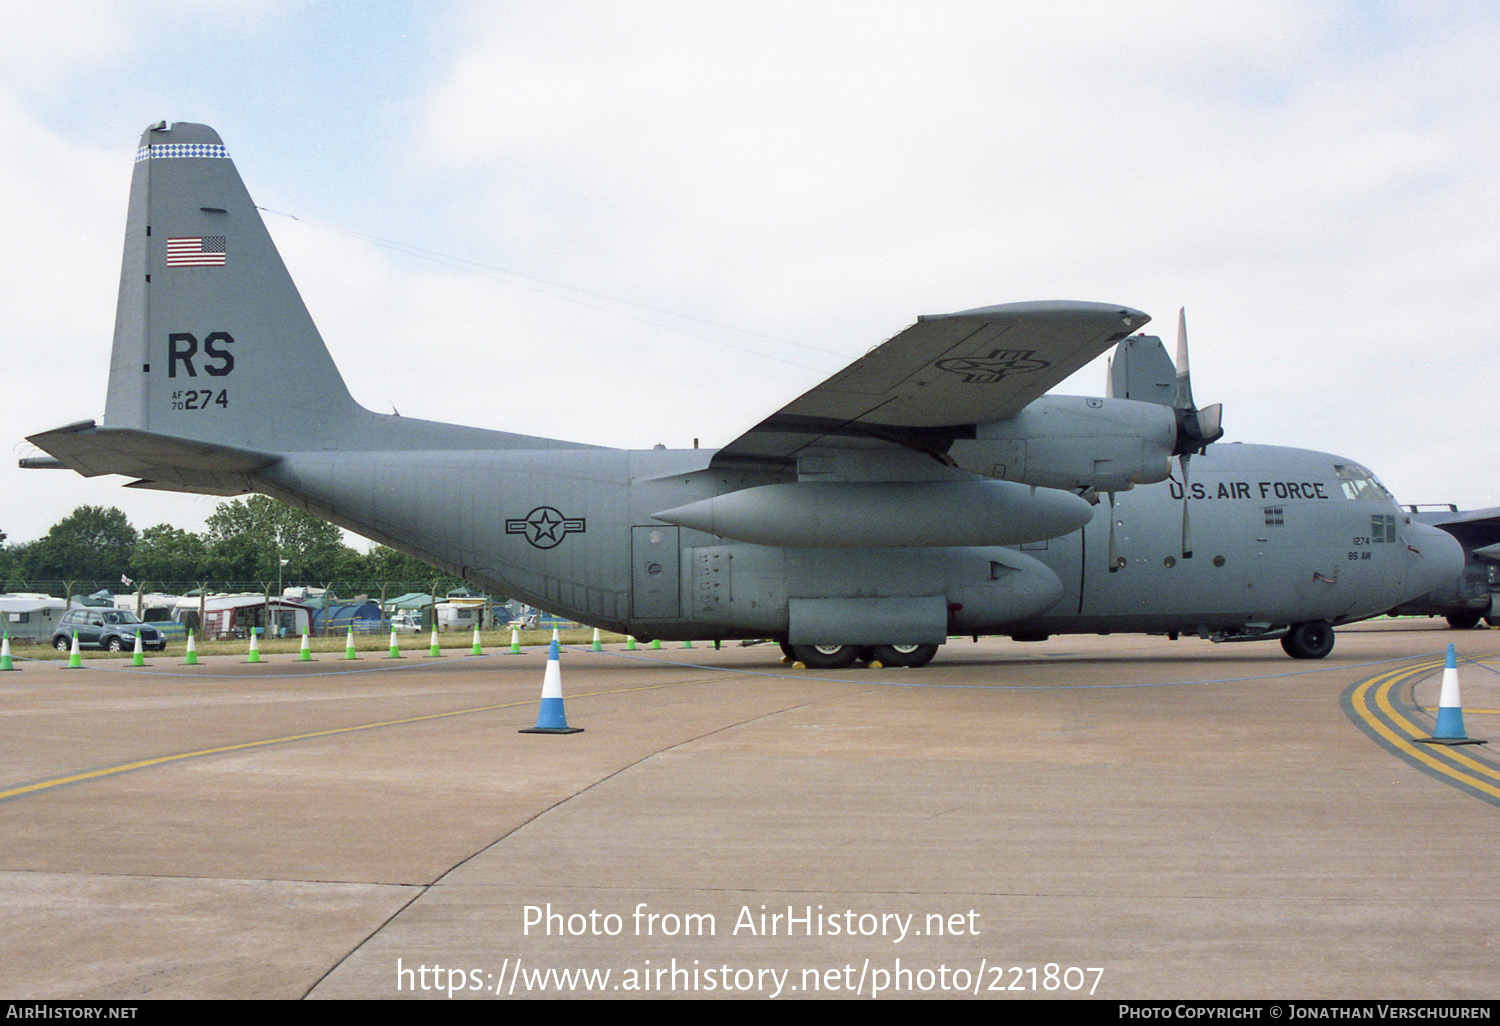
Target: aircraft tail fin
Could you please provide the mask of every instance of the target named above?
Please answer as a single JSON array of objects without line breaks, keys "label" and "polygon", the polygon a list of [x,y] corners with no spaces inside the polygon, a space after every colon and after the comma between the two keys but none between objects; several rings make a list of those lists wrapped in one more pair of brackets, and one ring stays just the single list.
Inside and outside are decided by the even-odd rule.
[{"label": "aircraft tail fin", "polygon": [[219,135],[206,125],[160,122],[143,133],[133,173],[104,426],[264,452],[329,448],[338,445],[361,409],[352,399]]}]

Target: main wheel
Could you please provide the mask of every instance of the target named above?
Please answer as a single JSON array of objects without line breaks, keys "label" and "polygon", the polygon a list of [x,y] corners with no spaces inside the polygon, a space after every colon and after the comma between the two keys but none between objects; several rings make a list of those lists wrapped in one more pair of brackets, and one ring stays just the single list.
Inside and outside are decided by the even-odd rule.
[{"label": "main wheel", "polygon": [[859,646],[847,645],[792,645],[792,651],[795,659],[811,669],[843,669],[853,664],[859,653]]},{"label": "main wheel", "polygon": [[1280,641],[1285,653],[1295,659],[1320,659],[1326,657],[1334,647],[1335,633],[1331,625],[1321,620],[1293,625]]},{"label": "main wheel", "polygon": [[885,666],[892,667],[922,667],[932,660],[938,651],[938,645],[926,645],[877,645],[870,649],[871,656]]},{"label": "main wheel", "polygon": [[797,657],[793,648],[790,644],[784,641],[779,641],[778,645],[786,661],[790,662],[795,661]]},{"label": "main wheel", "polygon": [[1477,626],[1481,618],[1479,614],[1470,612],[1447,615],[1445,619],[1451,628],[1463,630],[1471,629]]}]

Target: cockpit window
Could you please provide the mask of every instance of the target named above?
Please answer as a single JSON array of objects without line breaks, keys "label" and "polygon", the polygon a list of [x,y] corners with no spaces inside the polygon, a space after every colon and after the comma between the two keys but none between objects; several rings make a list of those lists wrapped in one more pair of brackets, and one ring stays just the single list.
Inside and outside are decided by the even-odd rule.
[{"label": "cockpit window", "polygon": [[1336,464],[1334,468],[1343,493],[1348,499],[1391,499],[1391,495],[1368,470],[1356,464]]}]

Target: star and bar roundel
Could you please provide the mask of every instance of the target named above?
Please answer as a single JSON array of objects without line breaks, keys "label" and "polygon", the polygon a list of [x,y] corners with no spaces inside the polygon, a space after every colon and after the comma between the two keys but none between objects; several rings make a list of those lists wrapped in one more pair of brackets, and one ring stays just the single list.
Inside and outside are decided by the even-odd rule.
[{"label": "star and bar roundel", "polygon": [[568,534],[586,532],[586,520],[582,518],[567,517],[554,507],[538,506],[523,518],[506,519],[504,532],[508,535],[522,534],[532,546],[543,549],[550,549],[561,543]]}]

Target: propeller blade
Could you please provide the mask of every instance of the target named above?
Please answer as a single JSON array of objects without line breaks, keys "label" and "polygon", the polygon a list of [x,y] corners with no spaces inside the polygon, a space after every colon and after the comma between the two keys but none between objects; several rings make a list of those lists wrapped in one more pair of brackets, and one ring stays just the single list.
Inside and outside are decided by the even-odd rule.
[{"label": "propeller blade", "polygon": [[1190,367],[1185,318],[1185,308],[1180,308],[1179,312],[1174,410],[1177,418],[1178,435],[1173,454],[1179,456],[1192,452],[1200,452],[1209,444],[1222,437],[1222,404],[1215,404],[1200,410],[1195,405],[1192,395]]},{"label": "propeller blade", "polygon": [[1206,445],[1221,438],[1224,433],[1222,426],[1222,404],[1216,404],[1197,410],[1199,431],[1203,438],[1203,444]]},{"label": "propeller blade", "polygon": [[1190,525],[1188,500],[1189,496],[1189,476],[1188,472],[1190,453],[1184,452],[1179,457],[1181,466],[1183,498],[1182,523],[1182,555],[1185,560],[1193,557],[1193,549]]},{"label": "propeller blade", "polygon": [[1109,515],[1107,556],[1108,560],[1108,573],[1114,573],[1118,571],[1120,564],[1117,548],[1115,528],[1115,492],[1109,492]]},{"label": "propeller blade", "polygon": [[1191,391],[1190,369],[1185,319],[1185,307],[1179,309],[1176,367],[1176,399],[1174,405],[1177,410],[1184,411],[1195,409]]}]

